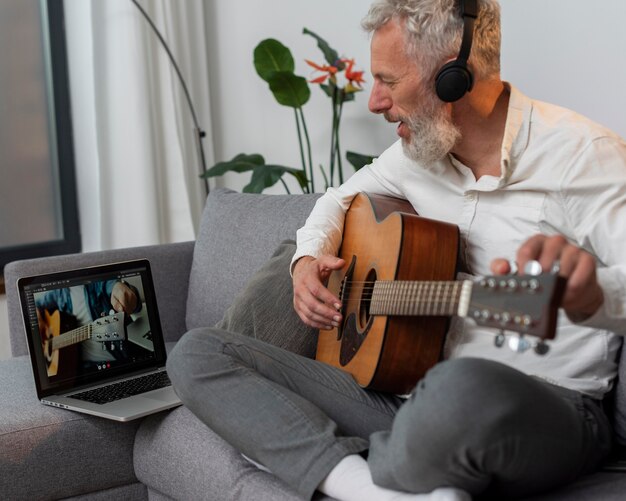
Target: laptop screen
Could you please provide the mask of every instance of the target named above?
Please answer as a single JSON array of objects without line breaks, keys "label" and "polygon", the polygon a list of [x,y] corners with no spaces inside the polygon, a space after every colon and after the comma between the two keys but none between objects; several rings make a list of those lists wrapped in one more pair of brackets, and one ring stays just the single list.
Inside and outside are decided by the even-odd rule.
[{"label": "laptop screen", "polygon": [[18,281],[18,285],[28,344],[39,397],[118,377],[145,368],[163,366],[165,362],[165,350],[149,263],[146,259],[23,278]]}]

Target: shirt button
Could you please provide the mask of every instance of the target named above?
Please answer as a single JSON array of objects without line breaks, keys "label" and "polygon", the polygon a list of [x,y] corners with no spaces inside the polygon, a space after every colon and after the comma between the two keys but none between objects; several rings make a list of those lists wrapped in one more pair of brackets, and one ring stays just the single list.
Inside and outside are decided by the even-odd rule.
[{"label": "shirt button", "polygon": [[476,195],[473,193],[469,193],[465,195],[466,200],[471,201],[475,201],[476,199]]}]

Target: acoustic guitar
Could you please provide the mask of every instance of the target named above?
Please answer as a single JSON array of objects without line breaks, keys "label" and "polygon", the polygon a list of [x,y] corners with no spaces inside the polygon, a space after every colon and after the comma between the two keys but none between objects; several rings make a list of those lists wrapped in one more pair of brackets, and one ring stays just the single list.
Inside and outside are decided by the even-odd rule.
[{"label": "acoustic guitar", "polygon": [[49,377],[58,375],[60,364],[60,350],[77,344],[88,339],[93,339],[105,343],[125,340],[127,336],[123,312],[101,317],[90,323],[68,331],[61,333],[61,313],[58,309],[51,313],[46,310],[42,313],[38,311],[39,326],[42,343],[42,348],[47,365],[47,373]]},{"label": "acoustic guitar", "polygon": [[353,201],[346,215],[343,240],[339,255],[346,263],[343,269],[333,272],[329,278],[328,288],[341,299],[342,323],[336,329],[319,331],[316,359],[346,371],[363,387],[400,394],[409,393],[429,368],[441,359],[449,317],[455,315],[472,318],[477,324],[498,329],[497,344],[502,344],[504,330],[519,333],[516,339],[520,351],[529,344],[524,336],[535,336],[541,340],[536,346],[538,354],[548,350],[543,340],[554,338],[558,311],[564,290],[565,280],[554,271],[537,275],[513,275],[486,277],[478,280],[455,281],[459,244],[459,232],[457,226],[417,216],[407,201],[361,193]]}]

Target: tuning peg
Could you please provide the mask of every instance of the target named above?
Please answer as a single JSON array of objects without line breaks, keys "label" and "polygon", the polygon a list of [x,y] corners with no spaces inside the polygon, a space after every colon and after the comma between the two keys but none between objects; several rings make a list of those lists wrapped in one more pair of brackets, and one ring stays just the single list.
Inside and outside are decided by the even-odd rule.
[{"label": "tuning peg", "polygon": [[533,348],[536,354],[540,355],[544,355],[547,354],[550,349],[550,347],[545,341],[541,340],[535,344]]},{"label": "tuning peg", "polygon": [[505,339],[504,331],[500,330],[494,339],[494,345],[499,348],[500,348],[504,345]]},{"label": "tuning peg", "polygon": [[521,336],[512,336],[509,340],[509,348],[514,351],[518,353],[522,353],[526,351],[531,348],[531,344],[525,337]]},{"label": "tuning peg", "polygon": [[524,267],[524,272],[526,275],[537,276],[541,274],[542,272],[542,268],[541,264],[537,261],[535,260],[531,260],[526,263]]}]

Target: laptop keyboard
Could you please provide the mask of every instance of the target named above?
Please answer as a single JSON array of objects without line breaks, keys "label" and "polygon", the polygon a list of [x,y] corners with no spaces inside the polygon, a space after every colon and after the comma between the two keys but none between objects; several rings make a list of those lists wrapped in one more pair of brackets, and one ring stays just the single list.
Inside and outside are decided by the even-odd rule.
[{"label": "laptop keyboard", "polygon": [[163,371],[123,381],[106,386],[81,392],[69,397],[98,404],[104,404],[171,385],[169,378],[166,371]]}]

